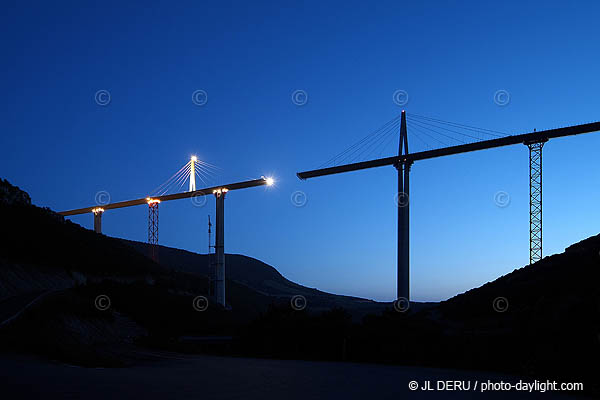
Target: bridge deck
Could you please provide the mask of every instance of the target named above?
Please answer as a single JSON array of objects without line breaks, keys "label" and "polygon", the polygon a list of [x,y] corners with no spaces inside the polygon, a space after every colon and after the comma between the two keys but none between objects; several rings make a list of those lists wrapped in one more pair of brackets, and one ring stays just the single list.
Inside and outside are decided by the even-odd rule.
[{"label": "bridge deck", "polygon": [[[225,189],[229,191],[259,186],[268,185],[266,177],[258,179],[217,186],[202,189],[190,192],[186,192],[153,197],[150,197],[154,200],[166,201],[208,195],[212,194],[216,191]],[[67,216],[89,213],[96,208],[101,208],[105,210],[112,209],[135,206],[137,205],[148,204],[148,197],[138,199],[106,204],[107,205],[98,205],[77,209],[59,212],[60,215]]]},{"label": "bridge deck", "polygon": [[414,153],[398,156],[394,156],[367,161],[296,173],[298,177],[303,180],[310,178],[383,166],[415,161],[468,152],[493,148],[516,144],[524,144],[545,141],[554,138],[593,132],[600,131],[600,122],[590,123],[536,132],[508,136],[500,138],[487,140]]}]

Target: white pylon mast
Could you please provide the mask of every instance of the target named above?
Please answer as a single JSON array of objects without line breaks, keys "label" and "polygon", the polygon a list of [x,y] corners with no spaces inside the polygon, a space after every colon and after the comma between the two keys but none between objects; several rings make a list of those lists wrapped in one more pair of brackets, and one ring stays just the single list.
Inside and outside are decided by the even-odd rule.
[{"label": "white pylon mast", "polygon": [[197,157],[196,156],[192,156],[190,162],[191,167],[190,172],[189,188],[189,192],[196,191],[195,172],[195,162],[197,161]]}]

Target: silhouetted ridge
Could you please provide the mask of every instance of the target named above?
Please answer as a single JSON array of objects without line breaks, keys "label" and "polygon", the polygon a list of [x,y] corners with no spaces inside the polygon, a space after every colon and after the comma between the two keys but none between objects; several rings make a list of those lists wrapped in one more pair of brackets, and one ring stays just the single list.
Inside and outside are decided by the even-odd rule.
[{"label": "silhouetted ridge", "polygon": [[0,179],[0,204],[13,205],[31,205],[31,200],[29,195],[25,192],[21,190],[17,187],[12,185],[5,179]]},{"label": "silhouetted ridge", "polygon": [[[230,311],[211,303],[206,311],[194,309],[194,299],[208,293],[208,255],[159,246],[159,265],[147,257],[148,244],[107,237],[65,220],[51,210],[33,206],[27,194],[3,180],[0,184],[0,343],[6,349],[30,352],[77,365],[102,366],[119,366],[135,361],[140,346],[187,352],[216,352],[220,354],[261,357],[339,360],[501,371],[542,378],[558,378],[573,382],[597,382],[596,372],[588,367],[600,359],[600,234],[567,247],[564,253],[553,255],[438,304],[412,304],[408,312],[397,312],[391,305],[347,296],[337,296],[291,282],[269,265],[247,256],[226,254],[227,301]],[[289,299],[296,295],[305,296],[307,307],[303,310],[293,309]],[[227,337],[226,344],[205,344],[202,337]],[[110,307],[103,309],[97,303],[98,296],[110,297]]]}]

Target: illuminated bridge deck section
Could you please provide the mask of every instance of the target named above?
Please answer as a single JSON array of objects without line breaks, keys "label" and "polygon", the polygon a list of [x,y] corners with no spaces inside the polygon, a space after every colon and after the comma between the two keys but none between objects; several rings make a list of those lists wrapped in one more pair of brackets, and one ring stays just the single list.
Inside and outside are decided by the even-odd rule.
[{"label": "illuminated bridge deck section", "polygon": [[67,216],[90,213],[95,209],[100,208],[104,210],[121,208],[142,205],[148,205],[148,200],[157,200],[161,202],[166,201],[210,195],[218,191],[231,191],[260,186],[267,186],[271,184],[269,178],[261,178],[258,179],[211,187],[189,192],[185,192],[166,195],[149,197],[106,204],[107,205],[97,205],[60,212],[60,215]]}]

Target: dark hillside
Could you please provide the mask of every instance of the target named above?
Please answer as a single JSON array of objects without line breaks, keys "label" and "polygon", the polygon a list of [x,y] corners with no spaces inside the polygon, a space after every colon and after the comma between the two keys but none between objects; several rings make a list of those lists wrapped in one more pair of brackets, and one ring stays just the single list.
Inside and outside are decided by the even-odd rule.
[{"label": "dark hillside", "polygon": [[[600,234],[570,246],[564,253],[554,255],[438,304],[412,304],[409,312],[397,312],[389,305],[351,297],[334,295],[298,285],[284,278],[276,269],[250,257],[228,254],[226,259],[228,312],[212,303],[206,311],[198,312],[193,306],[194,297],[207,294],[208,256],[159,246],[159,265],[147,258],[147,244],[99,235],[67,221],[50,210],[32,206],[27,194],[3,180],[0,185],[0,306],[0,341],[5,351],[32,352],[77,365],[118,366],[137,362],[140,348],[156,348],[192,352],[219,352],[223,354],[278,358],[338,360],[500,371],[528,377],[586,383],[589,391],[597,381],[596,362],[600,355]],[[291,309],[290,297],[298,294],[306,296],[307,308],[301,311]],[[226,345],[211,346],[197,343],[202,337],[228,337]],[[110,307],[101,310],[95,302],[100,295],[110,297]]]},{"label": "dark hillside", "polygon": [[[116,239],[94,233],[66,220],[61,216],[48,209],[31,206],[28,195],[5,181],[1,181],[0,187],[0,262],[5,265],[19,265],[25,268],[35,265],[48,272],[65,273],[71,276],[78,273],[101,277],[138,277],[143,275],[163,273],[165,270],[141,254],[131,251],[127,245]],[[6,293],[0,293],[0,298],[4,297]]]},{"label": "dark hillside", "polygon": [[[122,348],[135,344],[169,347],[179,337],[189,335],[232,335],[240,324],[247,323],[273,304],[288,305],[294,294],[305,294],[314,313],[341,303],[356,304],[363,315],[370,310],[364,304],[382,308],[381,304],[361,299],[333,295],[298,285],[282,277],[274,268],[254,259],[239,255],[227,255],[228,269],[227,298],[232,310],[227,312],[212,304],[205,313],[193,309],[193,299],[208,292],[206,273],[206,256],[160,246],[160,265],[147,258],[146,244],[126,241],[97,234],[68,221],[50,210],[33,206],[28,195],[6,181],[0,183],[0,283],[0,332],[5,333],[5,346],[25,349],[77,364],[94,365],[116,365],[128,359]],[[98,296],[109,296],[111,303],[108,310],[98,310],[95,301]],[[197,266],[204,267],[204,273],[198,273]]]},{"label": "dark hillside", "polygon": [[[275,302],[288,302],[294,295],[301,295],[306,298],[312,312],[319,312],[329,310],[333,307],[342,307],[348,310],[358,320],[368,313],[379,312],[390,305],[361,298],[331,294],[297,284],[285,278],[273,267],[259,260],[247,256],[235,254],[226,254],[226,276],[231,285],[235,287],[244,286],[250,289],[270,298]],[[197,275],[207,279],[208,273],[208,255],[194,253],[183,250],[159,246],[158,251],[161,266],[171,269]],[[147,244],[139,242],[123,240],[143,254],[149,254]],[[232,304],[236,302],[235,294],[228,288],[230,300]],[[267,311],[263,307],[262,311]]]},{"label": "dark hillside", "polygon": [[[193,307],[193,298],[207,293],[206,279],[200,276],[160,266],[121,240],[97,234],[68,221],[50,210],[32,206],[28,195],[6,181],[0,181],[0,310],[0,332],[3,336],[5,346],[45,355],[72,363],[86,365],[118,365],[129,358],[124,354],[130,352],[133,345],[147,344],[164,346],[183,335],[194,334],[231,334],[232,328],[256,316],[263,310],[274,300],[244,285],[231,282],[228,286],[229,296],[234,312],[227,312],[212,304],[206,312],[198,312]],[[108,309],[99,309],[97,301],[99,295],[111,299]]]}]

